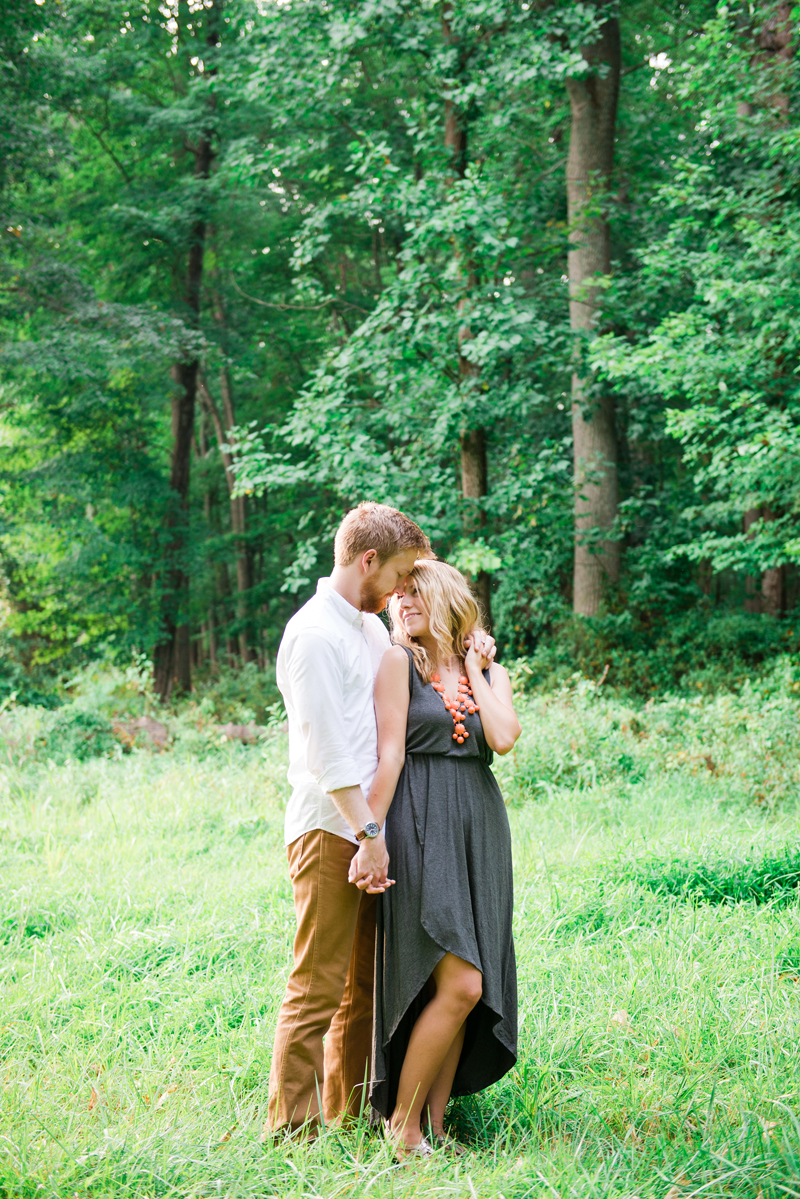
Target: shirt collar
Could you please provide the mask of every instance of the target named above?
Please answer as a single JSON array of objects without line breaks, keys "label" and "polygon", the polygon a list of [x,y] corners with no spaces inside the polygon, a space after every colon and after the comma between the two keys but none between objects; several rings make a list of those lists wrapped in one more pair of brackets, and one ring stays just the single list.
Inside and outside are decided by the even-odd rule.
[{"label": "shirt collar", "polygon": [[329,577],[318,579],[317,588],[317,594],[331,604],[340,616],[348,623],[358,628],[363,626],[363,613],[354,607],[333,588]]}]

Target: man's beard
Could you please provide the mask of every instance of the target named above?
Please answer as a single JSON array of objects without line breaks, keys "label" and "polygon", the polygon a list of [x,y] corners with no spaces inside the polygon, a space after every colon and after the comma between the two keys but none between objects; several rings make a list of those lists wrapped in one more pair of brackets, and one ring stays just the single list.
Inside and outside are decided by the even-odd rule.
[{"label": "man's beard", "polygon": [[371,580],[367,580],[361,585],[360,596],[360,610],[364,612],[377,614],[383,611],[386,606],[387,597],[385,593],[377,589],[375,583]]}]

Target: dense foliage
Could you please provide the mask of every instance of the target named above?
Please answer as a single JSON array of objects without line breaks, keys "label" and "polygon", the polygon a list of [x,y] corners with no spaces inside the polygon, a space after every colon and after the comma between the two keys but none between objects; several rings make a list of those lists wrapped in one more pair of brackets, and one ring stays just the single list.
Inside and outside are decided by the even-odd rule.
[{"label": "dense foliage", "polygon": [[[618,9],[589,2],[297,0],[274,6],[219,0],[141,1],[8,3],[0,18],[0,199],[3,249],[0,300],[0,517],[3,689],[40,697],[42,671],[73,669],[89,657],[156,657],[159,693],[223,662],[266,664],[287,618],[330,564],[330,535],[344,508],[367,496],[400,505],[424,525],[436,547],[474,578],[505,650],[554,656],[595,639],[600,663],[695,628],[701,656],[706,616],[745,609],[778,618],[796,605],[798,409],[798,131],[790,7],[625,1]],[[613,520],[578,530],[579,543],[622,546],[620,577],[608,575],[593,625],[565,625],[574,591],[575,471],[588,492],[614,475]],[[617,70],[620,96],[612,115],[613,175],[602,179],[587,168],[581,209],[566,193],[576,154],[575,80],[588,88]],[[616,459],[573,461],[573,430],[601,401],[611,413]],[[609,267],[568,279],[569,246],[608,236]],[[620,40],[620,62],[592,55],[612,34]],[[755,639],[794,648],[772,625]],[[687,672],[655,665],[661,687]],[[591,320],[574,318],[585,295]]]}]

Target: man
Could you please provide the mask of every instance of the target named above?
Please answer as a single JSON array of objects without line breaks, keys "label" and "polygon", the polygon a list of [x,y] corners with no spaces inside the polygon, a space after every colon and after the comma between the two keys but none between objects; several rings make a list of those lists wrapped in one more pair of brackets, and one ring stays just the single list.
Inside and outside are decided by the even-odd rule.
[{"label": "man", "polygon": [[[286,810],[285,833],[297,922],[292,969],[277,1022],[271,1072],[267,1131],[292,1130],[357,1114],[366,1101],[363,1089],[370,1072],[376,893],[388,885],[388,856],[383,836],[365,800],[377,766],[377,734],[373,703],[374,678],[381,658],[391,641],[379,616],[393,593],[400,593],[417,557],[430,555],[430,543],[418,526],[396,508],[364,502],[346,516],[335,537],[335,565],[331,578],[319,580],[316,595],[288,622],[278,654],[277,679],[288,713],[291,797]],[[348,881],[348,872],[355,853],[357,886]]]}]

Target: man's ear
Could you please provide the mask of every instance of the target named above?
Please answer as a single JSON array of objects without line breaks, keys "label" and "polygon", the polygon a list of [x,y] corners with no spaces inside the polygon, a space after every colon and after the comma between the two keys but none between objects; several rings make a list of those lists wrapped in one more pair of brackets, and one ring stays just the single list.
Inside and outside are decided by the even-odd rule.
[{"label": "man's ear", "polygon": [[364,573],[368,573],[373,563],[378,559],[377,550],[373,549],[370,549],[365,551],[361,559],[361,566]]}]

